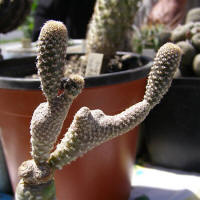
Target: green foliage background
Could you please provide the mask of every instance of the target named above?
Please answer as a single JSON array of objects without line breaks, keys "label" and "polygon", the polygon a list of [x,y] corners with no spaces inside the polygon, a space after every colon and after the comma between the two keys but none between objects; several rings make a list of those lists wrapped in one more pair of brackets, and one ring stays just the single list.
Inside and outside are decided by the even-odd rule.
[{"label": "green foliage background", "polygon": [[34,26],[34,13],[36,8],[38,4],[38,1],[40,0],[33,0],[32,6],[31,7],[31,11],[29,15],[27,17],[25,21],[19,28],[19,29],[23,31],[25,39],[26,38],[31,38]]},{"label": "green foliage background", "polygon": [[133,36],[132,44],[133,48],[133,51],[138,53],[142,53],[143,49],[148,48],[153,49],[156,51],[158,50],[161,45],[160,44],[159,35],[164,31],[166,27],[162,24],[146,24],[139,28],[135,28]]}]

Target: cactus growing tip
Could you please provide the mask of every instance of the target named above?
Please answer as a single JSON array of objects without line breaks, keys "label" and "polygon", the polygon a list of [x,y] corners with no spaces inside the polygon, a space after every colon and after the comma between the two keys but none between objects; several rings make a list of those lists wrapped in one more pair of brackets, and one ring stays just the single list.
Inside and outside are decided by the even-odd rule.
[{"label": "cactus growing tip", "polygon": [[167,51],[169,52],[170,51],[173,53],[177,53],[178,55],[182,55],[182,51],[180,47],[177,45],[170,42],[167,42],[167,43],[162,46],[161,46],[160,50],[162,50],[162,52]]},{"label": "cactus growing tip", "polygon": [[47,32],[49,34],[53,34],[51,35],[55,34],[55,33],[60,35],[60,34],[66,37],[67,37],[67,29],[66,27],[62,22],[53,20],[48,20],[50,21],[47,21],[44,25],[41,30],[41,35],[45,34],[46,36]]}]

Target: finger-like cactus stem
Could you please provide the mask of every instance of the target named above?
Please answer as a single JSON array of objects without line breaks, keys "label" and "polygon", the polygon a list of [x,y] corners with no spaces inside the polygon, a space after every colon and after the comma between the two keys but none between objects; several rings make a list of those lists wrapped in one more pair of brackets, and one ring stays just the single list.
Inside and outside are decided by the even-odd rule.
[{"label": "finger-like cactus stem", "polygon": [[72,77],[65,83],[65,90],[63,94],[59,96],[50,104],[47,102],[40,104],[34,112],[31,122],[31,135],[32,151],[32,155],[34,159],[37,163],[43,163],[47,161],[49,157],[51,151],[54,145],[61,130],[65,119],[72,102],[76,96],[80,93],[82,88],[83,88],[84,84],[83,78],[77,75]]},{"label": "finger-like cactus stem", "polygon": [[64,24],[60,22],[54,21],[52,21],[54,20],[46,22],[46,23],[41,30],[40,37],[39,35],[38,50],[37,65],[38,71],[41,81],[42,89],[48,101],[49,102],[53,101],[57,96],[61,85],[61,78],[63,78],[64,70],[64,66],[66,61],[66,57],[67,39],[68,38],[67,34],[67,30]]},{"label": "finger-like cactus stem", "polygon": [[181,59],[182,52],[178,45],[176,45],[172,43],[167,43],[161,47],[158,52],[155,59],[154,58],[154,63],[152,67],[149,75],[144,98],[147,102],[151,104],[151,107],[153,107],[160,102],[160,101],[163,96],[168,90],[171,84],[174,75],[177,68],[179,67]]},{"label": "finger-like cactus stem", "polygon": [[61,142],[56,149],[51,155],[49,162],[51,167],[61,169],[65,165],[69,163],[82,155],[93,148],[117,136],[129,131],[141,122],[150,111],[150,105],[145,101],[143,101],[131,107],[125,111],[117,115],[113,116],[108,116],[104,114],[101,110],[90,110],[86,107],[84,107],[78,111],[74,118],[74,120],[68,131],[65,135]]},{"label": "finger-like cactus stem", "polygon": [[91,149],[108,140],[127,132],[132,129],[136,126],[143,121],[148,114],[151,109],[159,102],[170,86],[175,72],[179,65],[181,57],[181,51],[179,47],[171,43],[168,43],[160,48],[154,61],[154,63],[149,75],[144,100],[132,106],[123,112],[119,114],[112,116],[108,116],[104,114],[101,110],[94,110],[90,111],[89,108],[84,107],[78,111],[74,118],[74,120],[68,131],[63,139],[56,149],[51,155],[49,162],[52,167],[61,169],[60,168],[74,160]]},{"label": "finger-like cactus stem", "polygon": [[139,0],[98,0],[96,3],[93,16],[89,25],[88,30],[86,41],[86,49],[87,53],[95,52],[98,53],[103,53],[107,57],[114,56],[115,52],[120,50],[123,46],[123,40],[127,39],[126,35],[128,31],[133,23],[134,17],[136,12],[138,8],[138,4]]},{"label": "finger-like cactus stem", "polygon": [[51,151],[53,147],[62,128],[62,126],[72,102],[81,91],[84,86],[84,81],[81,76],[75,75],[70,76],[68,80],[64,84],[64,92],[58,96],[58,93],[60,89],[63,76],[63,70],[66,57],[67,33],[66,27],[60,22],[52,21],[48,21],[44,26],[41,31],[39,39],[39,47],[37,67],[38,67],[38,72],[41,79],[41,85],[44,93],[47,99],[47,102],[40,104],[34,112],[31,122],[31,132],[32,156],[36,163],[45,163],[48,159]]}]

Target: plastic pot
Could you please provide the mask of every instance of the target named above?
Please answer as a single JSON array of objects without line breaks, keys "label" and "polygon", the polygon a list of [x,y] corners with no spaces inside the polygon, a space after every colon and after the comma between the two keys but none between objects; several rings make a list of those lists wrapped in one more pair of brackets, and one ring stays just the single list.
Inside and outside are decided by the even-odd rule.
[{"label": "plastic pot", "polygon": [[170,168],[185,170],[190,171],[195,171],[200,172],[200,145],[200,108],[199,104],[200,100],[200,78],[194,78],[186,77],[184,78],[177,78],[173,80],[172,86],[166,96],[162,99],[161,103],[154,108],[144,122],[144,144],[147,150],[144,154],[145,154],[149,157],[149,161],[153,163],[152,164]]},{"label": "plastic pot", "polygon": [[[8,194],[12,193],[12,190],[9,177],[7,169],[7,165],[6,164],[3,150],[2,145],[0,140],[0,181],[1,179],[0,184],[0,193],[10,193]],[[0,132],[1,134],[1,129]]]},{"label": "plastic pot", "polygon": [[[60,171],[56,172],[55,176],[57,195],[58,200],[108,200],[123,200],[128,199],[131,187],[130,182],[130,174],[134,161],[135,157],[138,132],[138,127],[129,133],[99,146]],[[34,110],[39,104],[45,100],[40,89],[40,82],[36,79],[28,79],[20,78],[35,71],[35,57],[14,59],[1,62],[0,73],[0,125],[2,132],[1,137],[13,189],[15,188],[18,181],[17,174],[17,170],[22,161],[30,159],[30,140],[29,127],[32,114]],[[61,138],[69,126],[75,113],[81,106],[86,106],[92,109],[101,109],[107,114],[115,114],[140,101],[143,97],[146,83],[146,77],[150,69],[150,65],[145,65],[151,60],[145,57],[134,56],[134,59],[140,59],[144,66],[130,70],[120,72],[101,75],[97,77],[89,77],[85,79],[86,83],[86,87],[72,105],[67,118],[64,124],[60,138]]]}]

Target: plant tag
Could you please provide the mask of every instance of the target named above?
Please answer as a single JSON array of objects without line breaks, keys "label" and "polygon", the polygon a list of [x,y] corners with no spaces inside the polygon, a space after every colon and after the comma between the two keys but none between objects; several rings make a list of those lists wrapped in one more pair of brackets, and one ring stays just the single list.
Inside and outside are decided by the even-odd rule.
[{"label": "plant tag", "polygon": [[99,75],[101,71],[103,60],[104,55],[99,53],[92,53],[88,55],[88,62],[87,64],[85,76],[92,76]]}]

